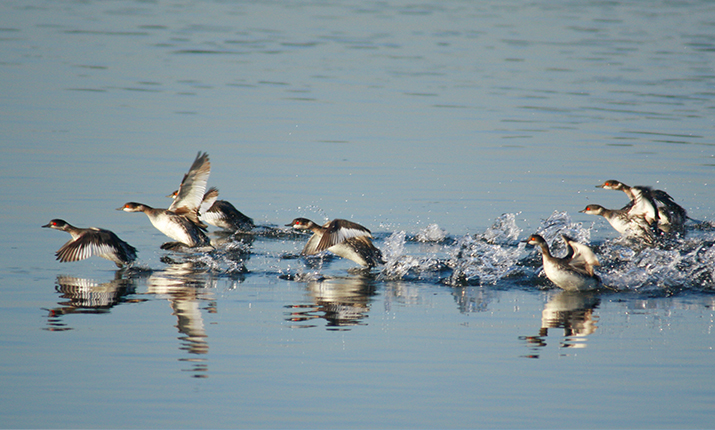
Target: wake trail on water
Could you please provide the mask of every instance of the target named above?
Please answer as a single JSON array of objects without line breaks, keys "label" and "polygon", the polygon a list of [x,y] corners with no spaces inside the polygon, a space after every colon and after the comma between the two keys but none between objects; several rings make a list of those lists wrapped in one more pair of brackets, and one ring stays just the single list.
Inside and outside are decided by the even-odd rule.
[{"label": "wake trail on water", "polygon": [[[436,224],[431,224],[414,234],[398,231],[377,234],[376,244],[382,251],[386,264],[371,270],[350,269],[349,273],[358,272],[372,276],[377,281],[410,281],[431,283],[453,287],[470,286],[487,286],[549,289],[556,288],[543,273],[541,255],[535,248],[527,247],[523,240],[531,234],[540,234],[549,244],[552,254],[558,257],[565,255],[567,251],[560,236],[565,235],[592,248],[601,263],[595,271],[609,290],[646,292],[656,294],[673,294],[683,290],[704,291],[715,291],[715,226],[709,222],[693,223],[687,226],[685,233],[660,242],[655,248],[647,246],[637,240],[621,237],[592,242],[595,223],[585,227],[581,222],[574,223],[567,212],[555,211],[534,230],[526,232],[516,224],[517,214],[509,213],[499,216],[492,226],[479,233],[453,237]],[[208,253],[184,254],[178,259],[195,263],[199,268],[223,275],[255,273],[303,282],[324,279],[324,265],[336,258],[328,253],[307,258],[291,252],[262,252],[254,242],[243,237],[226,240],[217,244],[215,250]],[[306,235],[278,235],[272,234],[263,240],[281,240],[287,245],[299,248]],[[250,266],[251,254],[274,261],[268,265],[257,263],[258,269],[252,270]],[[285,267],[285,262],[295,260],[301,263]],[[175,261],[169,256],[161,260],[170,264]]]},{"label": "wake trail on water", "polygon": [[[648,247],[637,241],[621,237],[593,243],[591,237],[594,227],[584,227],[582,223],[574,223],[568,213],[556,211],[532,233],[541,235],[549,243],[553,256],[566,255],[565,245],[559,236],[563,234],[592,247],[602,265],[595,269],[608,289],[662,293],[672,293],[681,290],[715,291],[715,227],[708,222],[688,226],[686,234],[668,239],[659,247]],[[450,286],[479,286],[507,284],[525,285],[534,284],[542,288],[555,287],[545,278],[539,252],[528,248],[519,240],[523,231],[516,223],[516,214],[503,214],[485,232],[449,239],[442,236],[437,240],[450,243],[443,245],[445,257],[430,256],[418,257],[405,253],[405,244],[409,239],[405,232],[395,232],[385,240],[387,264],[378,276],[387,280],[419,280],[436,282]],[[429,232],[419,232],[412,240],[424,237]],[[429,230],[436,230],[437,226],[429,226]]]}]

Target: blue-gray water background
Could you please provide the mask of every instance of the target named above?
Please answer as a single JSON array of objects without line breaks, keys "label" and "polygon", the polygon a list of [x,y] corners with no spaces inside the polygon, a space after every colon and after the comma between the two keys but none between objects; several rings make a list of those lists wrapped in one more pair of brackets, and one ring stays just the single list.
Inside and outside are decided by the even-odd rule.
[{"label": "blue-gray water background", "polygon": [[[0,427],[411,427],[711,427],[715,419],[713,233],[691,231],[693,255],[666,250],[606,275],[621,291],[574,298],[579,329],[543,327],[542,318],[551,308],[570,303],[539,274],[537,253],[517,244],[554,214],[606,250],[618,235],[601,219],[577,213],[589,202],[621,208],[626,195],[593,187],[609,178],[665,189],[700,222],[715,217],[713,116],[715,111],[715,6],[712,2],[520,1],[108,1],[7,0],[0,3],[0,116],[2,197],[0,341]],[[211,186],[260,225],[281,226],[296,217],[352,219],[372,229],[383,252],[403,262],[398,271],[357,275],[350,261],[334,260],[316,268],[294,258],[306,237],[256,237],[243,273],[229,261],[209,262],[205,271],[168,263],[158,245],[167,240],[143,215],[114,211],[126,200],[164,207],[199,150],[212,156]],[[138,263],[147,273],[128,279],[99,257],[69,265],[55,262],[53,254],[70,236],[39,227],[53,218],[110,229],[140,250]],[[504,219],[512,241],[483,252],[470,240]],[[458,260],[455,246],[473,251],[472,260]],[[464,271],[465,283],[449,281],[454,267]],[[517,264],[526,269],[504,275]]]}]

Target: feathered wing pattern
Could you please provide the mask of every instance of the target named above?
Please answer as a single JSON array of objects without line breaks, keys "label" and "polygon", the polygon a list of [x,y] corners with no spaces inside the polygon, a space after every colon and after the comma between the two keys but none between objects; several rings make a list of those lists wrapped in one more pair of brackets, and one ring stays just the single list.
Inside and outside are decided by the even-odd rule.
[{"label": "feathered wing pattern", "polygon": [[180,215],[185,215],[193,222],[201,226],[205,226],[198,220],[198,212],[202,202],[210,173],[210,163],[208,154],[199,152],[188,173],[184,176],[176,197],[168,210]]},{"label": "feathered wing pattern", "polygon": [[602,185],[596,186],[605,189],[624,191],[630,200],[628,204],[622,208],[632,216],[643,216],[649,224],[654,224],[656,220],[658,225],[664,232],[668,232],[673,229],[678,230],[682,229],[684,224],[688,218],[687,212],[682,206],[678,205],[672,197],[665,191],[646,186],[634,186],[632,187],[615,180],[608,180]]},{"label": "feathered wing pattern", "polygon": [[219,191],[216,187],[211,187],[205,194],[201,203],[199,211],[201,215],[205,215],[214,204],[218,198]]},{"label": "feathered wing pattern", "polygon": [[651,224],[644,215],[634,215],[632,216],[628,216],[627,221],[628,219],[624,235],[631,237],[637,237],[641,239],[646,243],[652,245],[656,242],[656,233],[658,229],[656,223]]},{"label": "feathered wing pattern", "polygon": [[210,208],[205,212],[201,212],[201,219],[206,222],[213,225],[226,230],[230,230],[239,231],[237,230],[249,231],[254,228],[253,220],[239,211],[229,202],[221,200],[216,200]]},{"label": "feathered wing pattern", "polygon": [[322,236],[318,234],[313,234],[308,241],[304,247],[302,253],[305,255],[311,255],[316,254],[319,252],[317,248],[320,240]]},{"label": "feathered wing pattern", "polygon": [[[369,267],[373,267],[379,264],[384,264],[385,262],[381,252],[372,242],[369,237],[366,236],[352,237],[345,242],[354,249],[360,249],[360,259],[365,261],[360,263]],[[353,257],[349,259],[356,261]]]},{"label": "feathered wing pattern", "polygon": [[[62,262],[72,262],[79,261],[94,256],[98,256],[114,262],[119,266],[132,261],[136,259],[136,249],[127,243],[118,238],[115,234],[109,231],[95,228],[91,228],[76,239],[73,239],[64,244],[55,254],[58,260]],[[115,242],[118,246],[110,245]]]},{"label": "feathered wing pattern", "polygon": [[562,237],[566,244],[570,258],[569,264],[576,270],[578,270],[591,276],[594,276],[594,266],[601,266],[596,256],[588,246],[575,241],[562,234]]},{"label": "feathered wing pattern", "polygon": [[303,255],[312,255],[326,250],[338,256],[352,260],[364,267],[368,268],[384,263],[381,252],[371,241],[372,236],[370,230],[360,225],[350,221],[339,219],[327,222],[322,227],[305,218],[297,218],[287,225],[299,230],[311,230],[313,234],[306,244],[302,252]]},{"label": "feathered wing pattern", "polygon": [[321,239],[315,246],[315,252],[320,252],[345,241],[351,238],[362,237],[367,237],[372,238],[370,230],[356,223],[349,221],[340,219],[336,219],[325,224],[323,227],[325,229]]},{"label": "feathered wing pattern", "polygon": [[681,228],[688,218],[686,210],[675,202],[673,198],[666,192],[661,190],[653,190],[652,196],[657,206],[661,223],[668,224],[674,226],[676,229]]},{"label": "feathered wing pattern", "polygon": [[634,216],[643,216],[646,221],[651,225],[658,222],[659,217],[657,207],[656,209],[656,204],[651,196],[651,189],[648,187],[631,187],[631,191],[633,196],[633,206],[629,211],[629,215]]}]

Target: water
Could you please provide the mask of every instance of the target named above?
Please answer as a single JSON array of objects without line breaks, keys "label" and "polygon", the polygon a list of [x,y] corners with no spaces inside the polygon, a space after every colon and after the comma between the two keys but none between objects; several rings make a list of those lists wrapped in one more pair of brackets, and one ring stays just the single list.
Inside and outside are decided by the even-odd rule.
[{"label": "water", "polygon": [[[2,260],[0,427],[14,427],[711,427],[713,418],[714,218],[713,63],[715,15],[710,2],[397,2],[257,2],[9,1],[0,4],[0,122],[3,207]],[[158,246],[167,239],[143,216],[113,210],[129,200],[164,208],[199,149],[212,156],[211,185],[263,228],[244,242],[226,241],[216,253],[191,256],[163,252]],[[608,178],[667,190],[693,217],[686,236],[664,248],[642,249],[621,239],[603,219],[577,213],[591,202],[614,208],[626,204],[625,194],[594,188]],[[299,259],[306,235],[265,234],[297,217],[351,219],[370,228],[389,263],[367,274],[353,271],[354,263],[336,258]],[[612,290],[586,294],[563,294],[542,275],[539,255],[520,241],[537,231],[551,241],[564,231],[593,246],[601,260],[600,275]],[[53,218],[109,228],[140,251],[136,266],[123,274],[100,258],[62,265],[52,257],[68,235],[39,228]]]}]

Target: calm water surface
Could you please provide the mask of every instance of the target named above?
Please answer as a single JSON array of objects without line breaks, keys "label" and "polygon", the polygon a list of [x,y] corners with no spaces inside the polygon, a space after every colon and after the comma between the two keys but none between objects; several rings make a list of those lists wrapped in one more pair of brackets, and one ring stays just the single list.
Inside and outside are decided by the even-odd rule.
[{"label": "calm water surface", "polygon": [[[705,428],[715,421],[715,294],[715,210],[713,116],[715,108],[715,5],[709,2],[468,2],[29,1],[10,0],[0,3],[0,175],[3,184],[1,286],[0,427],[46,428],[167,427],[318,428],[629,427]],[[199,150],[212,156],[211,186],[262,227],[241,241],[211,233],[220,250],[210,254],[170,254],[158,248],[167,239],[143,216],[113,210],[129,200],[163,208]],[[626,204],[625,194],[594,188],[608,178],[666,189],[692,216],[686,236],[665,249],[640,249],[620,240],[606,221],[577,212],[591,202],[615,208]],[[350,260],[297,258],[307,238],[279,230],[296,216],[351,219],[370,228],[389,263],[368,273],[356,272]],[[537,230],[550,239],[565,231],[594,246],[602,263],[599,273],[612,290],[588,294],[563,294],[542,275],[539,254],[520,242]],[[53,218],[111,229],[140,251],[133,269],[116,273],[112,263],[96,258],[70,264],[56,263],[53,254],[69,237],[40,227]]]}]

